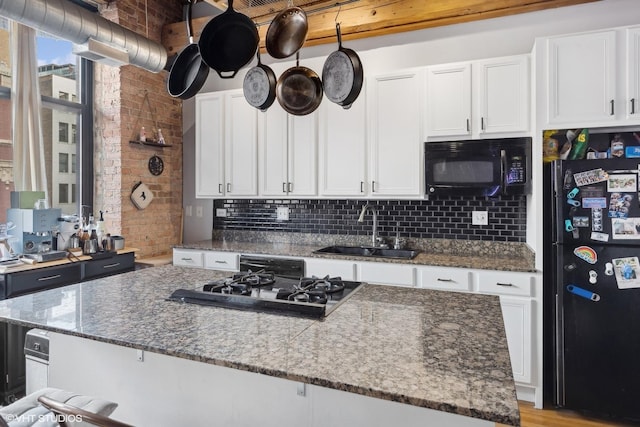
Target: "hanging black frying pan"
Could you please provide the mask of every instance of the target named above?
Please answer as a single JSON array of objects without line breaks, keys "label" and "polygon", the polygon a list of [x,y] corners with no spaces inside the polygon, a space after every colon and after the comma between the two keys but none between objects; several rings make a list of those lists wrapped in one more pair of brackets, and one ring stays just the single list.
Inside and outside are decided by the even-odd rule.
[{"label": "hanging black frying pan", "polygon": [[189,4],[187,10],[187,33],[189,41],[189,45],[180,52],[172,64],[167,81],[167,90],[172,97],[183,99],[188,99],[194,96],[203,86],[209,74],[209,66],[202,61],[198,44],[193,42],[191,16],[192,14],[192,5],[198,0],[192,0]]},{"label": "hanging black frying pan", "polygon": [[252,20],[247,16],[233,10],[233,0],[228,0],[228,9],[208,22],[203,29],[198,43],[202,58],[207,65],[217,72],[221,78],[233,78],[241,68],[251,61],[258,47],[259,41],[258,31]]},{"label": "hanging black frying pan", "polygon": [[273,70],[269,67],[261,63],[260,54],[260,48],[257,52],[258,65],[249,69],[245,76],[243,84],[243,90],[245,98],[249,104],[258,109],[264,111],[272,105],[276,97],[276,91],[277,79]]},{"label": "hanging black frying pan", "polygon": [[362,64],[358,56],[353,50],[342,47],[342,37],[339,23],[336,23],[336,29],[339,46],[337,51],[332,52],[327,58],[324,64],[322,75],[322,80],[326,97],[331,101],[341,106],[346,109],[350,108],[351,104],[356,100],[361,90],[363,83],[363,69]]},{"label": "hanging black frying pan", "polygon": [[299,51],[306,40],[308,29],[307,15],[300,7],[288,7],[276,15],[270,24],[267,31],[265,45],[270,56],[280,59],[288,57]]},{"label": "hanging black frying pan", "polygon": [[278,80],[276,88],[276,94],[278,101],[284,110],[291,114],[300,116],[309,114],[316,110],[321,102],[323,94],[322,82],[316,72],[306,67],[299,66],[299,53],[296,54],[296,66],[290,68],[283,72]]}]

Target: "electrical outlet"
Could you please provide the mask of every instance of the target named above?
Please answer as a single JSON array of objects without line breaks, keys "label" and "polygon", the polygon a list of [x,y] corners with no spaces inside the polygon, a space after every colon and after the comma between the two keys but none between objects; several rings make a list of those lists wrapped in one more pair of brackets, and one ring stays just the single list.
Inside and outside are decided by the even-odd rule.
[{"label": "electrical outlet", "polygon": [[488,225],[488,211],[473,211],[472,214],[472,225]]},{"label": "electrical outlet", "polygon": [[139,362],[143,362],[144,360],[144,352],[145,351],[137,349],[139,350],[136,350],[136,360]]},{"label": "electrical outlet", "polygon": [[185,208],[185,214],[187,217],[191,217],[193,214],[193,206],[191,205],[187,205]]},{"label": "electrical outlet", "polygon": [[278,207],[277,210],[276,215],[276,219],[279,220],[285,221],[289,220],[289,207]]},{"label": "electrical outlet", "polygon": [[227,210],[224,208],[216,208],[216,217],[226,217],[227,215]]},{"label": "electrical outlet", "polygon": [[203,207],[201,206],[196,206],[196,217],[200,217],[199,218],[203,217]]}]

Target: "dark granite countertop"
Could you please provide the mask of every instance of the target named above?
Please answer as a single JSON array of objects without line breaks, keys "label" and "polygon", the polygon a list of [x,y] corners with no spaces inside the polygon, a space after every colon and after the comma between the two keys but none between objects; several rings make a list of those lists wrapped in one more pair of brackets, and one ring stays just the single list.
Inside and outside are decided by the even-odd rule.
[{"label": "dark granite countertop", "polygon": [[207,240],[177,245],[173,248],[236,252],[244,254],[253,254],[346,260],[365,262],[381,262],[419,265],[426,266],[436,266],[481,269],[526,272],[536,272],[531,259],[516,254],[488,253],[481,249],[486,249],[486,245],[476,250],[470,250],[468,254],[421,251],[414,259],[401,259],[325,254],[317,254],[313,252],[331,244],[319,243],[314,244],[276,241],[266,239],[255,242],[224,239],[219,240]]},{"label": "dark granite countertop", "polygon": [[[141,270],[0,301],[0,320],[41,328],[100,341],[283,378],[516,426],[520,423],[516,395],[499,300],[496,296],[456,293],[378,285],[366,285],[326,318],[317,320],[178,303],[164,300],[176,288],[201,288],[207,281],[227,276],[228,272],[168,265]],[[211,325],[224,324],[212,333]]]}]

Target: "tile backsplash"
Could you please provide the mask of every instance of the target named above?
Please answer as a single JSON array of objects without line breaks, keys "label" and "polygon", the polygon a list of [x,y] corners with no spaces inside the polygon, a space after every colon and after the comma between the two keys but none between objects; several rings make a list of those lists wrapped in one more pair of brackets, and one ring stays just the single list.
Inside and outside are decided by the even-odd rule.
[{"label": "tile backsplash", "polygon": [[[394,237],[397,229],[402,237],[434,239],[478,240],[500,242],[526,242],[526,196],[503,196],[498,198],[478,197],[446,196],[437,198],[432,196],[427,200],[372,200],[378,213],[378,230],[381,237]],[[371,235],[372,216],[368,211],[362,224],[357,221],[366,200],[286,199],[220,199],[214,201],[214,230],[241,230],[352,235]],[[473,210],[488,210],[489,224],[485,226],[471,225],[471,218]],[[289,220],[278,220],[276,214],[278,207],[289,207]],[[225,217],[215,215],[221,208],[227,212]]]}]

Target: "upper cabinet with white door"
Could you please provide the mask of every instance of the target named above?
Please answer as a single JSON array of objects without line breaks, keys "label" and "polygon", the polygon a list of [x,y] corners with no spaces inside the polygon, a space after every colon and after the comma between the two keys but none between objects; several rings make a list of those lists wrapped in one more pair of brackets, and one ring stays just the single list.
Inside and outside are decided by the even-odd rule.
[{"label": "upper cabinet with white door", "polygon": [[640,26],[618,28],[546,38],[536,41],[536,53],[541,59],[541,64],[537,69],[540,78],[539,103],[543,108],[540,112],[543,127],[586,127],[630,125],[640,125]]},{"label": "upper cabinet with white door", "polygon": [[423,195],[423,160],[422,102],[424,91],[423,68],[398,73],[372,76],[367,83],[367,99],[370,113],[368,118],[369,128],[369,155],[370,175],[365,190],[370,197],[415,197]]},{"label": "upper cabinet with white door", "polygon": [[366,174],[367,168],[367,152],[365,95],[363,91],[349,109],[345,109],[335,103],[324,100],[319,109],[319,196],[349,197],[365,196],[368,187]]},{"label": "upper cabinet with white door", "polygon": [[427,67],[426,122],[426,136],[429,140],[494,137],[498,135],[527,133],[530,127],[530,73],[529,54],[477,61],[431,66]]},{"label": "upper cabinet with white door", "polygon": [[242,91],[233,90],[228,91],[200,94],[196,95],[196,198],[210,198],[230,196],[237,197],[249,197],[258,195],[257,150],[257,110],[246,102]]},{"label": "upper cabinet with white door", "polygon": [[278,103],[274,103],[266,112],[259,114],[258,123],[258,133],[261,171],[260,178],[260,194],[266,196],[281,197],[296,196],[317,196],[317,175],[316,158],[317,154],[318,112],[303,116],[297,116],[291,115],[284,111]]}]

